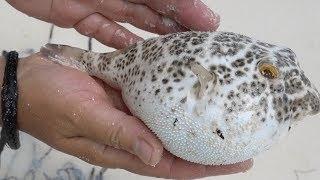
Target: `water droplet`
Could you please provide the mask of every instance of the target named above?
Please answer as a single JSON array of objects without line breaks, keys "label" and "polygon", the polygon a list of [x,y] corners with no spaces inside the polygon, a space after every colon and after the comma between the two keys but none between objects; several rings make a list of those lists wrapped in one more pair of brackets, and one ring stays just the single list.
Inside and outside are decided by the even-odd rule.
[{"label": "water droplet", "polygon": [[112,24],[106,23],[102,25],[102,28],[107,28]]},{"label": "water droplet", "polygon": [[126,36],[124,32],[120,29],[118,29],[117,31],[116,29],[115,36],[117,36],[122,38],[126,38]]},{"label": "water droplet", "polygon": [[151,28],[155,28],[156,27],[155,24],[150,23],[149,25]]},{"label": "water droplet", "polygon": [[131,45],[135,43],[133,39],[134,38],[130,38],[129,43]]}]

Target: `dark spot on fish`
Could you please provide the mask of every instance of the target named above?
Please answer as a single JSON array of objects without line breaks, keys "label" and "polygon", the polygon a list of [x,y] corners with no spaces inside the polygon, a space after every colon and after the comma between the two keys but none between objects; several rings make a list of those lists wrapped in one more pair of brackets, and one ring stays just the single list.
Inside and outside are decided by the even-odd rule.
[{"label": "dark spot on fish", "polygon": [[162,82],[163,84],[167,84],[169,80],[167,79],[163,79]]},{"label": "dark spot on fish", "polygon": [[160,89],[158,89],[155,91],[155,95],[158,95],[160,93]]},{"label": "dark spot on fish", "polygon": [[177,124],[178,120],[176,117],[173,123],[173,126],[176,127],[176,122]]},{"label": "dark spot on fish", "polygon": [[186,104],[187,98],[188,97],[183,97],[185,98],[181,99],[180,103],[184,104],[185,102]]},{"label": "dark spot on fish", "polygon": [[219,137],[224,140],[225,138],[223,135],[223,134],[220,129],[217,129],[216,132]]}]

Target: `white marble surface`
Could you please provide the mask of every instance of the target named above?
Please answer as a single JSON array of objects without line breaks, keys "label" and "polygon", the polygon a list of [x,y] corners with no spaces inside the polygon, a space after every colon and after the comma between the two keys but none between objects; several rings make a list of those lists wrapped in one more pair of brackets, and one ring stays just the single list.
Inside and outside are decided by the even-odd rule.
[{"label": "white marble surface", "polygon": [[[259,39],[282,44],[291,47],[300,58],[301,64],[316,86],[320,89],[320,68],[320,0],[270,0],[266,1],[248,0],[236,1],[214,0],[204,1],[212,8],[218,11],[222,16],[222,22],[220,30],[239,32]],[[302,180],[320,180],[320,139],[320,117],[316,116],[305,120],[292,130],[290,135],[282,142],[267,152],[256,158],[254,168],[246,173],[227,176],[205,178],[219,180]],[[76,179],[89,179],[93,167],[76,159],[53,150],[41,143],[36,143],[30,136],[22,135],[22,148],[16,152],[7,149],[2,156],[0,174],[0,179],[14,175],[19,172],[28,173],[25,179],[45,179],[44,172],[49,178],[61,179],[66,178],[68,174]],[[48,40],[50,25],[33,19],[22,14],[7,5],[4,1],[0,1],[0,50],[21,49],[33,48],[37,49]],[[52,41],[58,43],[66,43],[70,45],[86,48],[88,39],[78,34],[73,30],[65,30],[55,27]],[[114,170],[108,169],[104,175],[104,179],[128,179],[147,180],[152,178],[135,175],[122,170]],[[97,51],[110,51],[111,49],[93,41],[93,49]],[[155,36],[128,26],[131,29],[144,37]],[[94,179],[99,179],[100,168],[95,167]],[[67,164],[70,160],[74,164]],[[47,152],[50,156],[45,156]]]}]

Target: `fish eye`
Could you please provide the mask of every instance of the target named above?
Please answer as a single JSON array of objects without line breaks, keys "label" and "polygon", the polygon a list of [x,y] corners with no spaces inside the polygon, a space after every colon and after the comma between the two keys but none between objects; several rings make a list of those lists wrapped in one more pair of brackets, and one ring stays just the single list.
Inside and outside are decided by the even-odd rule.
[{"label": "fish eye", "polygon": [[277,67],[270,63],[264,62],[259,65],[259,70],[261,74],[265,77],[269,79],[275,79],[279,77],[279,71]]}]

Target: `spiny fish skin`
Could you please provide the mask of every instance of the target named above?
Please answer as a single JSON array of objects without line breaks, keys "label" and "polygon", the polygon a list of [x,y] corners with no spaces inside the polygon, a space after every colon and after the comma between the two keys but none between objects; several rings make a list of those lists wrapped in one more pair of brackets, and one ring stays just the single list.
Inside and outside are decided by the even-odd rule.
[{"label": "spiny fish skin", "polygon": [[293,124],[309,115],[318,114],[320,105],[318,92],[310,82],[301,68],[293,51],[288,48],[259,41],[240,34],[228,32],[183,32],[158,37],[139,42],[125,49],[102,54],[63,45],[48,44],[41,49],[42,54],[55,62],[84,71],[103,80],[114,87],[121,89],[124,101],[133,114],[139,118],[159,137],[165,148],[173,154],[183,159],[193,162],[208,165],[231,164],[247,160],[268,149],[283,136],[288,132]]}]

